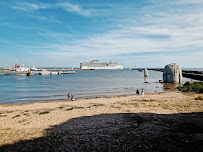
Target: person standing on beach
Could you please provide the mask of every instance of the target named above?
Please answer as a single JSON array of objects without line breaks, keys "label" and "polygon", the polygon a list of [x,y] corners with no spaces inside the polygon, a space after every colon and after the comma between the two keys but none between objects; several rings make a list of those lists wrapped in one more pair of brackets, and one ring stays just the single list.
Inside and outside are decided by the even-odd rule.
[{"label": "person standing on beach", "polygon": [[71,94],[71,100],[74,101],[74,94]]},{"label": "person standing on beach", "polygon": [[137,88],[136,94],[139,94],[139,90]]},{"label": "person standing on beach", "polygon": [[71,93],[69,91],[68,95],[68,99],[72,98],[71,97]]},{"label": "person standing on beach", "polygon": [[144,99],[144,89],[143,88],[141,93],[142,95],[142,99]]}]

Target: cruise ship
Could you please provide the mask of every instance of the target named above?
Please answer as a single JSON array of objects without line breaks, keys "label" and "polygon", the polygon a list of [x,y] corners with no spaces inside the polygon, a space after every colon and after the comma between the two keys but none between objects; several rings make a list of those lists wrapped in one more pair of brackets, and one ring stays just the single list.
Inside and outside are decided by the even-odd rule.
[{"label": "cruise ship", "polygon": [[98,60],[91,60],[93,61],[83,62],[85,63],[80,63],[80,69],[123,69],[123,66],[118,63],[119,62],[111,61],[107,63],[103,63]]}]

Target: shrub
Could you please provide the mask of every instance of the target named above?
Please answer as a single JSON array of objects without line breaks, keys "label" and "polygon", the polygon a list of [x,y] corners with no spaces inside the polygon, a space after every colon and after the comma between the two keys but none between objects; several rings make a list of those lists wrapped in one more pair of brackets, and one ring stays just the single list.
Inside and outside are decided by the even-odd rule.
[{"label": "shrub", "polygon": [[201,87],[199,91],[199,93],[203,93],[203,87]]},{"label": "shrub", "polygon": [[191,84],[188,80],[183,86],[189,86]]},{"label": "shrub", "polygon": [[180,86],[176,88],[180,91],[187,92],[192,92],[203,93],[203,82],[197,82],[189,83],[191,82],[186,82],[182,87]]},{"label": "shrub", "polygon": [[47,114],[51,112],[48,111],[43,111],[45,112],[40,112],[39,115]]},{"label": "shrub", "polygon": [[73,107],[71,108],[65,109],[68,110],[73,110],[74,108]]}]

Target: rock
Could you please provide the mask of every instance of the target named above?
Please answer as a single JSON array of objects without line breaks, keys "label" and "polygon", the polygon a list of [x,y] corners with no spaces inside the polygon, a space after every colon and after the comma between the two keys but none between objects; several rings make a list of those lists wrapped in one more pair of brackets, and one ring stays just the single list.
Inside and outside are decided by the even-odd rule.
[{"label": "rock", "polygon": [[135,123],[134,126],[135,127],[137,128],[139,125],[138,123]]},{"label": "rock", "polygon": [[173,64],[169,64],[165,66],[163,73],[163,79],[164,83],[181,83],[182,81],[182,71],[180,66],[174,63]]}]

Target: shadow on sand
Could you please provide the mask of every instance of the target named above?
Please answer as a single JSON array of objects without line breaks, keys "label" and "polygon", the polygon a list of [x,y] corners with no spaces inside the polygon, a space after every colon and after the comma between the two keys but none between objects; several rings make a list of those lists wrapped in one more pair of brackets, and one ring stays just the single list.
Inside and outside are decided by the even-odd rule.
[{"label": "shadow on sand", "polygon": [[167,115],[163,114],[143,113],[119,113],[115,114],[103,114],[91,116],[86,116],[72,119],[59,125],[54,126],[50,129],[45,131],[44,136],[36,139],[22,141],[9,145],[4,145],[0,147],[0,151],[21,151],[19,152],[26,151],[66,151],[100,151],[104,152],[113,151],[144,151],[142,152],[151,151],[174,151],[178,152],[185,151],[192,151],[197,152],[202,150],[203,140],[203,113],[171,114]]}]

